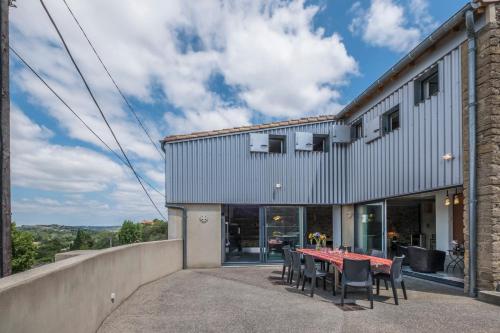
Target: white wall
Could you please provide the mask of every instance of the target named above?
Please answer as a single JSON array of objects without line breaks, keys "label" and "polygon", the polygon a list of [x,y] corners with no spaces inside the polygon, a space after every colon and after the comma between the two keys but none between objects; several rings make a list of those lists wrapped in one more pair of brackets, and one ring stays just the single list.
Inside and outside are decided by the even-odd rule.
[{"label": "white wall", "polygon": [[[436,193],[435,197],[436,203],[435,207],[436,211],[436,249],[440,250],[445,251],[449,250],[451,246],[452,236],[452,211],[453,207],[452,204],[448,206],[445,206],[444,203],[446,196],[446,191],[441,191]],[[453,193],[449,192],[450,194],[450,199],[454,199],[452,197]]]},{"label": "white wall", "polygon": [[221,244],[222,240],[221,219],[221,205],[185,205],[187,212],[187,251],[186,255],[188,268],[208,268],[221,266]]},{"label": "white wall", "polygon": [[[0,332],[57,332],[88,333],[96,331],[104,319],[140,286],[182,269],[182,240],[166,240],[121,246],[78,256],[60,261],[0,279]],[[115,302],[111,301],[111,292],[116,294]]]}]

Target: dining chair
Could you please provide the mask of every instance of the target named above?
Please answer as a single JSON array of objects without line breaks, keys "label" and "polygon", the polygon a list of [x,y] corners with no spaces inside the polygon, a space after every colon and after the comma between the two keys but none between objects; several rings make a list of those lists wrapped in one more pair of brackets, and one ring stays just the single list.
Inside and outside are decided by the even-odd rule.
[{"label": "dining chair", "polygon": [[[384,258],[384,252],[380,250],[374,249],[372,249],[370,253],[370,256],[381,258]],[[386,280],[384,280],[384,284],[387,291],[388,289],[388,284]],[[375,280],[374,281],[375,283]]]},{"label": "dining chair", "polygon": [[407,300],[407,295],[402,273],[402,266],[404,256],[399,257],[394,257],[393,260],[390,271],[390,274],[384,273],[378,273],[373,275],[376,280],[377,290],[377,296],[379,293],[379,288],[380,280],[384,280],[385,282],[390,281],[392,290],[396,305],[399,305],[396,286],[395,284],[396,282],[400,283],[403,291],[404,299]]},{"label": "dining chair", "polygon": [[364,249],[357,247],[354,248],[354,253],[361,254],[365,254],[365,253]]},{"label": "dining chair", "polygon": [[368,294],[368,298],[370,301],[370,308],[373,309],[373,282],[372,278],[370,260],[355,260],[344,258],[343,263],[342,288],[341,303],[342,307],[344,304],[344,300],[347,287],[364,288],[366,289]]},{"label": "dining chair", "polygon": [[384,258],[384,252],[380,250],[374,249],[372,249],[370,253],[370,256],[372,256],[380,258]]},{"label": "dining chair", "polygon": [[288,283],[292,284],[295,274],[297,274],[297,277],[296,288],[298,288],[300,281],[300,280],[303,276],[303,270],[304,266],[302,264],[301,259],[301,255],[299,252],[295,251],[291,251],[291,270],[290,277]]},{"label": "dining chair", "polygon": [[313,257],[309,255],[305,255],[305,267],[303,271],[302,282],[302,291],[304,291],[306,279],[308,278],[310,279],[311,291],[310,296],[313,297],[314,293],[314,288],[318,278],[323,278],[323,289],[326,290],[326,277],[327,273],[325,271],[319,270],[317,268]]},{"label": "dining chair", "polygon": [[284,279],[284,276],[287,269],[288,269],[287,280],[288,282],[290,278],[291,265],[292,263],[291,254],[291,250],[289,245],[283,247],[283,252],[284,258],[282,272],[282,279]]}]

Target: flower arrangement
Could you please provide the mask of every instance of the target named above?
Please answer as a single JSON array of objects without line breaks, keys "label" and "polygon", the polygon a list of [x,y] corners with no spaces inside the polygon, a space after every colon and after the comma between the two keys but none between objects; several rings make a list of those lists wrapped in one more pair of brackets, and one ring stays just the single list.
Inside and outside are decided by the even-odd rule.
[{"label": "flower arrangement", "polygon": [[309,233],[308,238],[312,245],[314,240],[316,244],[316,249],[319,250],[321,246],[325,247],[326,245],[326,234],[322,234],[318,232],[314,232],[316,233]]}]

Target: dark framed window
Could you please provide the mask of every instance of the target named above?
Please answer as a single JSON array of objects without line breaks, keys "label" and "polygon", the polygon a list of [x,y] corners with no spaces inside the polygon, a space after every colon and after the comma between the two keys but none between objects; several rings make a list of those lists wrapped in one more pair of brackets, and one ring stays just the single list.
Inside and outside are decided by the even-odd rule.
[{"label": "dark framed window", "polygon": [[269,153],[285,153],[285,137],[283,136],[270,135],[269,138]]},{"label": "dark framed window", "polygon": [[357,139],[363,138],[364,133],[363,130],[363,123],[362,118],[352,123],[351,128],[351,137],[352,141],[359,140]]},{"label": "dark framed window", "polygon": [[437,94],[439,91],[439,73],[438,66],[435,66],[431,69],[421,78],[417,79],[415,83],[415,105],[426,100]]},{"label": "dark framed window", "polygon": [[312,150],[316,152],[326,152],[327,150],[328,145],[327,144],[327,140],[328,136],[327,135],[315,134],[313,136],[313,146]]},{"label": "dark framed window", "polygon": [[393,131],[399,128],[400,126],[400,109],[399,105],[397,105],[386,112],[383,116],[384,133],[388,133]]}]

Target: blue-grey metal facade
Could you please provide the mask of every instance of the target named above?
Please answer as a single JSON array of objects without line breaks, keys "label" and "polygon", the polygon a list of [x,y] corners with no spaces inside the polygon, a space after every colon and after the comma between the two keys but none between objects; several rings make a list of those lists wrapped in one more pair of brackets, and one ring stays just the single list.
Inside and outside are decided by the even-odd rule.
[{"label": "blue-grey metal facade", "polygon": [[[167,164],[166,176],[167,202],[184,203],[294,204],[331,204],[340,200],[345,200],[347,181],[343,164],[347,155],[347,146],[329,147],[327,152],[295,151],[294,133],[298,131],[329,135],[333,121],[324,122],[291,127],[269,129],[260,132],[285,136],[286,153],[252,153],[249,148],[250,134],[244,133],[165,144]],[[275,187],[280,184],[280,188]]]},{"label": "blue-grey metal facade", "polygon": [[[259,132],[286,136],[286,150],[284,154],[249,152],[249,132],[166,143],[166,194],[168,203],[282,204],[341,204],[361,202],[461,185],[462,181],[462,95],[460,49],[456,46],[436,62],[439,69],[439,93],[416,106],[414,99],[414,77],[407,79],[395,91],[368,108],[357,113],[357,120],[361,116],[365,125],[399,103],[400,111],[400,128],[368,143],[363,139],[347,144],[330,144],[327,152],[296,151],[294,146],[295,132],[308,132],[330,135],[335,122],[331,121],[263,130]],[[452,160],[442,159],[445,154],[451,154]],[[355,117],[344,120],[348,123],[354,121]],[[281,184],[281,188],[276,188],[276,184]]]},{"label": "blue-grey metal facade", "polygon": [[[462,184],[462,117],[461,66],[459,49],[455,49],[437,62],[439,70],[439,93],[416,105],[414,99],[414,80],[408,82],[378,103],[363,114],[364,125],[399,104],[400,114],[400,128],[388,133],[368,144],[361,139],[350,144],[347,155],[346,168],[350,186],[347,197],[347,202],[359,202],[432,190]],[[442,159],[445,154],[451,154],[452,160]]]}]

